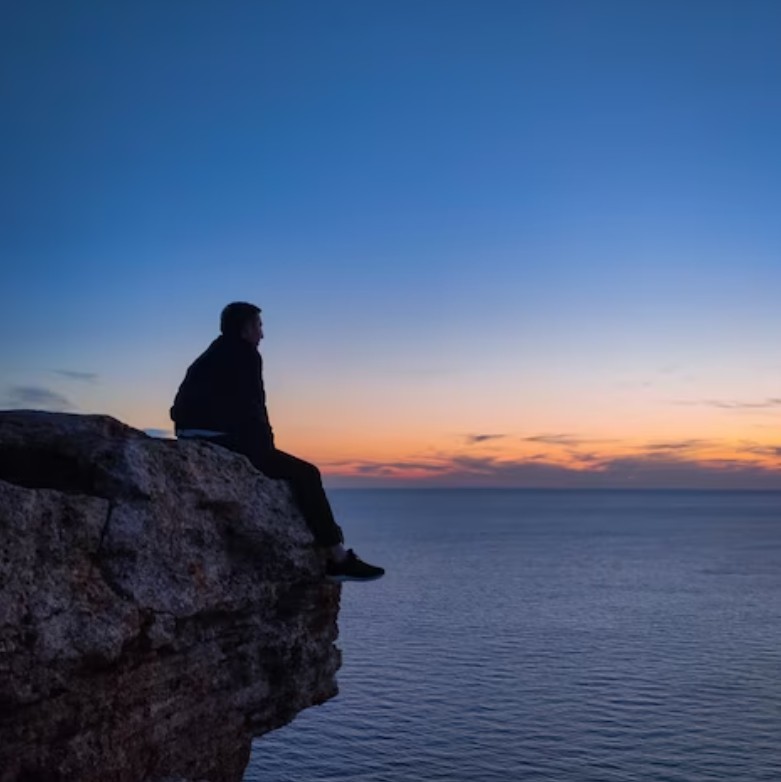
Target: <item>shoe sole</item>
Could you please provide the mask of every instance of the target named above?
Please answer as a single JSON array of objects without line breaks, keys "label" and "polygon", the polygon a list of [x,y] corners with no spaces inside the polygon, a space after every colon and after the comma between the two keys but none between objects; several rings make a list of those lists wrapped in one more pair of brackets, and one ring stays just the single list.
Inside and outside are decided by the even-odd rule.
[{"label": "shoe sole", "polygon": [[361,577],[342,575],[327,575],[325,579],[333,583],[341,583],[350,581],[353,582],[366,582],[375,581],[383,577],[385,574],[380,574],[375,576]]}]

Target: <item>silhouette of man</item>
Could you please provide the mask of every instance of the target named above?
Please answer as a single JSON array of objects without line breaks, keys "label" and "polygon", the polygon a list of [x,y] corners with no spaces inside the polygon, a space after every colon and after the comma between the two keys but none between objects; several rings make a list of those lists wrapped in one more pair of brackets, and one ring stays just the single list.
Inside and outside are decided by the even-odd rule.
[{"label": "silhouette of man", "polygon": [[271,478],[288,480],[297,503],[318,545],[328,550],[327,577],[334,581],[367,581],[381,577],[385,570],[362,561],[352,550],[345,550],[342,530],[336,522],[322,484],[320,472],[316,466],[276,448],[267,410],[262,373],[262,360],[257,348],[263,336],[260,307],[244,302],[234,302],[225,307],[221,315],[221,334],[189,367],[176,395],[170,414],[174,422],[177,437],[183,439],[203,439],[247,456],[256,468]]}]

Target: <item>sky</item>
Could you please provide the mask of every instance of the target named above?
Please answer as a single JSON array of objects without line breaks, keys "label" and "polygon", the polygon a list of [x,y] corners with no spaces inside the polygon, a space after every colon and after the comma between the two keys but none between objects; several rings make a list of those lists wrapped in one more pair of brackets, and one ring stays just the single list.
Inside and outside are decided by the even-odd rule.
[{"label": "sky", "polygon": [[251,2],[31,2],[0,10],[0,270],[0,407],[108,414],[151,434],[170,435],[169,406],[187,367],[218,333],[220,309],[231,300],[248,300],[263,308],[265,384],[278,447],[319,464],[329,486],[452,486],[781,489],[781,152],[781,3],[770,0],[259,0]]}]

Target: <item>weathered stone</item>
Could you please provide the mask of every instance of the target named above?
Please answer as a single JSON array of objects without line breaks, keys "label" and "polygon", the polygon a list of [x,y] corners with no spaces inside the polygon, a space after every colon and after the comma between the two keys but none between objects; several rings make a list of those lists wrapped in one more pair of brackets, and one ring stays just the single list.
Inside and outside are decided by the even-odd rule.
[{"label": "weathered stone", "polygon": [[302,709],[335,696],[340,655],[335,646],[340,589],[323,581],[323,565],[304,521],[294,507],[286,483],[265,478],[244,458],[207,443],[153,439],[109,417],[11,411],[0,413],[0,782],[132,782],[157,779],[240,780],[249,757],[251,738],[287,723]]}]

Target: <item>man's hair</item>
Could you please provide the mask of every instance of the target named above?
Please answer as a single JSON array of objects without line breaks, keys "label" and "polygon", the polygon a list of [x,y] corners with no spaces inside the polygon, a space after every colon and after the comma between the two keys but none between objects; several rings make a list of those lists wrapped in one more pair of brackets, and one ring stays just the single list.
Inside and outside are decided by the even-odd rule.
[{"label": "man's hair", "polygon": [[239,336],[245,325],[253,318],[261,312],[260,308],[250,303],[244,302],[232,302],[225,307],[222,311],[220,321],[220,330],[223,335],[232,336]]}]

